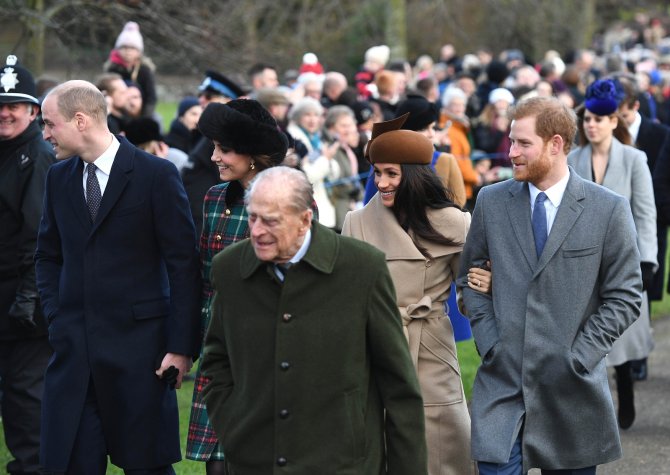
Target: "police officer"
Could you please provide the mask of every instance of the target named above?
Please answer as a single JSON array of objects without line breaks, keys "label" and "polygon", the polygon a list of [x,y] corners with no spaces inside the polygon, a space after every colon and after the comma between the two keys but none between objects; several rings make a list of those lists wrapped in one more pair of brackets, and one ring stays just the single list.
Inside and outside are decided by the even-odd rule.
[{"label": "police officer", "polygon": [[9,55],[4,67],[0,66],[0,224],[0,332],[0,387],[2,391],[2,416],[6,445],[13,458],[6,466],[9,474],[39,474],[40,415],[44,372],[51,354],[46,334],[46,327],[37,296],[33,258],[41,213],[45,179],[48,168],[55,160],[52,148],[42,137],[41,130],[36,120],[39,110],[34,79],[29,71],[18,64],[16,56]]}]

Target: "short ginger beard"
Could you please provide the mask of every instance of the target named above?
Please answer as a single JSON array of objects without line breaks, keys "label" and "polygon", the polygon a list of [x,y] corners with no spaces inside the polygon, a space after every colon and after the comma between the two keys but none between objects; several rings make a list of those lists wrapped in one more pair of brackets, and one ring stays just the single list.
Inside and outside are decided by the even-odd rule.
[{"label": "short ginger beard", "polygon": [[549,142],[546,142],[543,147],[539,158],[531,162],[527,162],[526,167],[526,171],[524,175],[520,177],[514,176],[515,180],[536,184],[541,182],[550,174],[552,167],[552,162],[549,156],[548,150],[549,146]]}]

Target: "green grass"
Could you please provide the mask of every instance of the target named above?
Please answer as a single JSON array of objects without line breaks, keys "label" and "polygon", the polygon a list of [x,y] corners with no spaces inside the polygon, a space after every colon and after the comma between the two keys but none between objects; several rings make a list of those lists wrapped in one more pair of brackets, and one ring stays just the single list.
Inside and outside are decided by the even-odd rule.
[{"label": "green grass", "polygon": [[[670,315],[670,294],[667,293],[666,290],[668,283],[667,271],[670,267],[670,246],[669,246],[666,253],[665,265],[666,273],[665,279],[663,285],[663,299],[660,301],[656,301],[652,302],[651,307],[651,318],[653,319],[661,316],[665,316]],[[670,229],[668,235],[670,238]]]},{"label": "green grass", "polygon": [[[470,399],[474,377],[480,362],[480,359],[475,348],[474,341],[472,339],[465,341],[457,342],[458,356],[466,397]],[[183,387],[177,391],[180,415],[180,430],[182,453],[185,453],[186,438],[188,431],[188,424],[193,386],[193,380],[184,383]],[[187,460],[183,460],[174,466],[175,472],[179,475],[199,475],[205,473],[204,463]],[[0,471],[4,468],[10,459],[9,453],[4,443],[4,434],[0,434]],[[108,470],[108,474],[122,475],[122,470],[110,464]],[[670,309],[670,299],[666,293],[666,299],[658,304],[663,304],[661,308]]]},{"label": "green grass", "polygon": [[476,350],[473,338],[464,341],[457,342],[457,346],[458,358],[461,371],[461,378],[463,382],[466,398],[470,400],[472,391],[472,387],[475,375],[480,363],[480,358]]},{"label": "green grass", "polygon": [[[479,358],[477,354],[472,340],[458,342],[458,355],[467,397],[470,397],[472,383],[476,369],[479,363]],[[182,456],[185,452],[186,438],[188,431],[188,425],[193,387],[193,380],[185,382],[180,390],[177,390],[177,394],[180,414],[180,434],[181,438]],[[205,471],[204,463],[184,459],[173,467],[178,475],[202,475]],[[0,434],[0,472],[3,472],[6,465],[10,459],[10,455],[6,448],[4,441],[4,434]],[[123,471],[117,467],[109,464],[107,474],[122,475]]]},{"label": "green grass", "polygon": [[169,103],[165,102],[161,102],[157,104],[155,111],[157,115],[161,118],[163,127],[163,133],[166,134],[169,130],[170,125],[176,114],[178,104],[171,102]]}]

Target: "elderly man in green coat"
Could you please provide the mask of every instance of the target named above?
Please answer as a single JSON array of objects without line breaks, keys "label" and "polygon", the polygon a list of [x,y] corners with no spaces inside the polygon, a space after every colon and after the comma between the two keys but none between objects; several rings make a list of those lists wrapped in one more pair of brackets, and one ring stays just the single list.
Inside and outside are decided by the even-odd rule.
[{"label": "elderly man in green coat", "polygon": [[202,370],[211,380],[203,392],[207,410],[225,452],[229,475],[261,475],[276,474],[311,475],[319,473],[357,475],[422,475],[427,473],[422,399],[395,303],[395,294],[383,254],[366,243],[340,236],[311,220],[312,187],[301,172],[285,167],[275,167],[259,173],[246,198],[251,238],[231,246],[215,257],[210,274],[216,293],[212,308],[212,318],[205,342]]}]

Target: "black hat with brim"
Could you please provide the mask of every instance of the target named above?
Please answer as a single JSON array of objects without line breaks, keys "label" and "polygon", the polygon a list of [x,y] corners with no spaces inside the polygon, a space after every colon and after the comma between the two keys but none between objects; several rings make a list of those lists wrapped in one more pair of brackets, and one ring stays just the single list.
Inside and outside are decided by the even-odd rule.
[{"label": "black hat with brim", "polygon": [[199,94],[208,93],[224,96],[232,99],[236,99],[244,95],[243,89],[233,81],[222,74],[211,70],[207,70],[205,78],[198,88]]}]

